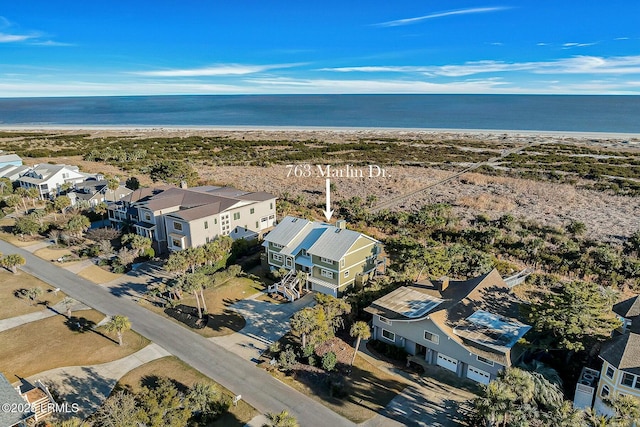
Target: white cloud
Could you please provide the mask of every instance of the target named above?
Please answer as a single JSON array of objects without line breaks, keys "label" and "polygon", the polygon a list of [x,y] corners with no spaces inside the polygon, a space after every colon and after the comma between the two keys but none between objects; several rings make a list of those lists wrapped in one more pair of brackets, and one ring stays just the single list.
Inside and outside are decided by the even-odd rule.
[{"label": "white cloud", "polygon": [[369,66],[326,68],[320,69],[324,71],[345,72],[363,72],[367,73],[376,72],[421,73],[431,76],[454,77],[461,77],[485,73],[493,73],[525,71],[537,74],[611,74],[615,75],[640,73],[640,56],[607,57],[583,56],[575,56],[568,58],[564,58],[553,61],[531,62],[508,62],[488,60],[468,62],[458,65],[424,66]]},{"label": "white cloud", "polygon": [[592,46],[598,43],[592,42],[594,43],[583,43],[571,42],[567,42],[569,43],[565,43],[562,45],[562,49],[567,49],[579,47],[585,47]]},{"label": "white cloud", "polygon": [[427,20],[444,17],[458,15],[474,14],[494,12],[509,9],[506,7],[480,7],[478,8],[472,8],[453,10],[434,13],[427,15],[390,21],[379,23],[373,25],[380,27],[391,27],[409,25],[418,23]]},{"label": "white cloud", "polygon": [[12,34],[0,33],[0,43],[11,43],[20,42],[35,38],[38,36],[34,35],[28,35]]},{"label": "white cloud", "polygon": [[176,69],[132,72],[131,74],[153,77],[195,77],[218,76],[243,75],[257,73],[275,69],[294,67],[302,64],[283,64],[261,65],[224,64],[221,64],[208,67],[187,69]]},{"label": "white cloud", "polygon": [[548,46],[549,44],[550,43],[540,42],[535,45],[540,46]]}]

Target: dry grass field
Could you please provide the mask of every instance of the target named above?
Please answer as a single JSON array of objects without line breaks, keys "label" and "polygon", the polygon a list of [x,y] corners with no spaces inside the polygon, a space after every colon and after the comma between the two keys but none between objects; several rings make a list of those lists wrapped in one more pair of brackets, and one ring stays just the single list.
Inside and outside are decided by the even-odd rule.
[{"label": "dry grass field", "polygon": [[78,276],[82,277],[97,284],[102,284],[110,282],[121,277],[123,274],[116,274],[105,270],[96,265],[90,265],[79,272]]},{"label": "dry grass field", "polygon": [[[0,333],[0,371],[13,383],[19,377],[27,377],[50,369],[67,366],[80,366],[104,363],[119,359],[134,353],[149,344],[148,340],[132,331],[125,331],[123,339],[124,344],[120,347],[115,336],[108,335],[99,328],[93,331],[91,327],[103,320],[104,315],[94,310],[85,310],[77,313],[68,320],[63,314],[23,325]],[[81,331],[77,326],[79,322]]]},{"label": "dry grass field", "polygon": [[[0,269],[0,319],[5,319],[30,313],[45,310],[47,305],[53,305],[64,299],[65,294],[61,292],[54,293],[54,288],[40,280],[26,273],[19,270],[18,274],[14,274],[3,269]],[[34,302],[17,297],[16,293],[23,289],[35,288],[40,287],[43,291],[42,295]]]}]

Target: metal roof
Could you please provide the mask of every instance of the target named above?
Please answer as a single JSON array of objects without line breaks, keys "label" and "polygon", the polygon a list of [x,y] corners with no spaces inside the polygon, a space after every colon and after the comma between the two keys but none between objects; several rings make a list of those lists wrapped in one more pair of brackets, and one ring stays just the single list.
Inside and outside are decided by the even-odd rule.
[{"label": "metal roof", "polygon": [[311,222],[305,219],[295,218],[287,215],[265,238],[265,241],[284,246],[289,245],[292,240],[296,238],[296,236],[311,224]]},{"label": "metal roof", "polygon": [[326,258],[335,261],[339,261],[349,250],[360,237],[365,237],[374,240],[360,233],[350,230],[340,228],[327,224],[324,226],[325,230],[308,251],[310,254]]}]

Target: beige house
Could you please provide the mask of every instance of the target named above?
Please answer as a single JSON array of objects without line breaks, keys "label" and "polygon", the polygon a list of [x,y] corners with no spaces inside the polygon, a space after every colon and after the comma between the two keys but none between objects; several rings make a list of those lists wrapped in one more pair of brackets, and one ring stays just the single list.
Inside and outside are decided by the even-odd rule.
[{"label": "beige house", "polygon": [[619,317],[622,323],[622,327],[614,333],[614,337],[603,345],[599,356],[603,361],[595,396],[594,408],[598,413],[612,415],[613,411],[604,401],[620,394],[631,395],[640,399],[640,297],[636,296],[614,305],[613,310]]},{"label": "beige house", "polygon": [[288,280],[284,279],[276,290],[292,300],[300,296],[301,288],[295,277],[297,272],[306,273],[306,286],[314,291],[337,296],[350,287],[358,280],[365,281],[383,261],[380,260],[381,246],[380,242],[364,234],[347,229],[345,221],[339,221],[334,225],[287,216],[265,238],[264,245],[267,262],[272,269],[285,269],[289,271]]},{"label": "beige house", "polygon": [[204,245],[219,235],[231,235],[232,231],[238,227],[255,232],[260,235],[275,225],[276,217],[276,196],[263,192],[250,193],[228,187],[205,186],[187,189],[183,188],[171,188],[141,200],[132,205],[137,210],[135,227],[138,234],[151,238],[161,252],[167,249],[173,251]]}]

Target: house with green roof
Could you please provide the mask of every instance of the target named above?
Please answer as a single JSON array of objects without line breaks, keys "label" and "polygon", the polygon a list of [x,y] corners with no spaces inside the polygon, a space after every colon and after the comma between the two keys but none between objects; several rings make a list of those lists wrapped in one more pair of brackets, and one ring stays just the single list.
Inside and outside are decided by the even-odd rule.
[{"label": "house with green roof", "polygon": [[298,298],[304,289],[338,296],[356,283],[367,281],[384,262],[381,258],[381,243],[375,239],[362,233],[347,229],[345,221],[339,221],[334,225],[326,223],[287,216],[264,238],[265,255],[268,264],[272,270],[284,269],[288,272],[282,280],[272,287],[271,291],[281,293],[291,300]]}]

